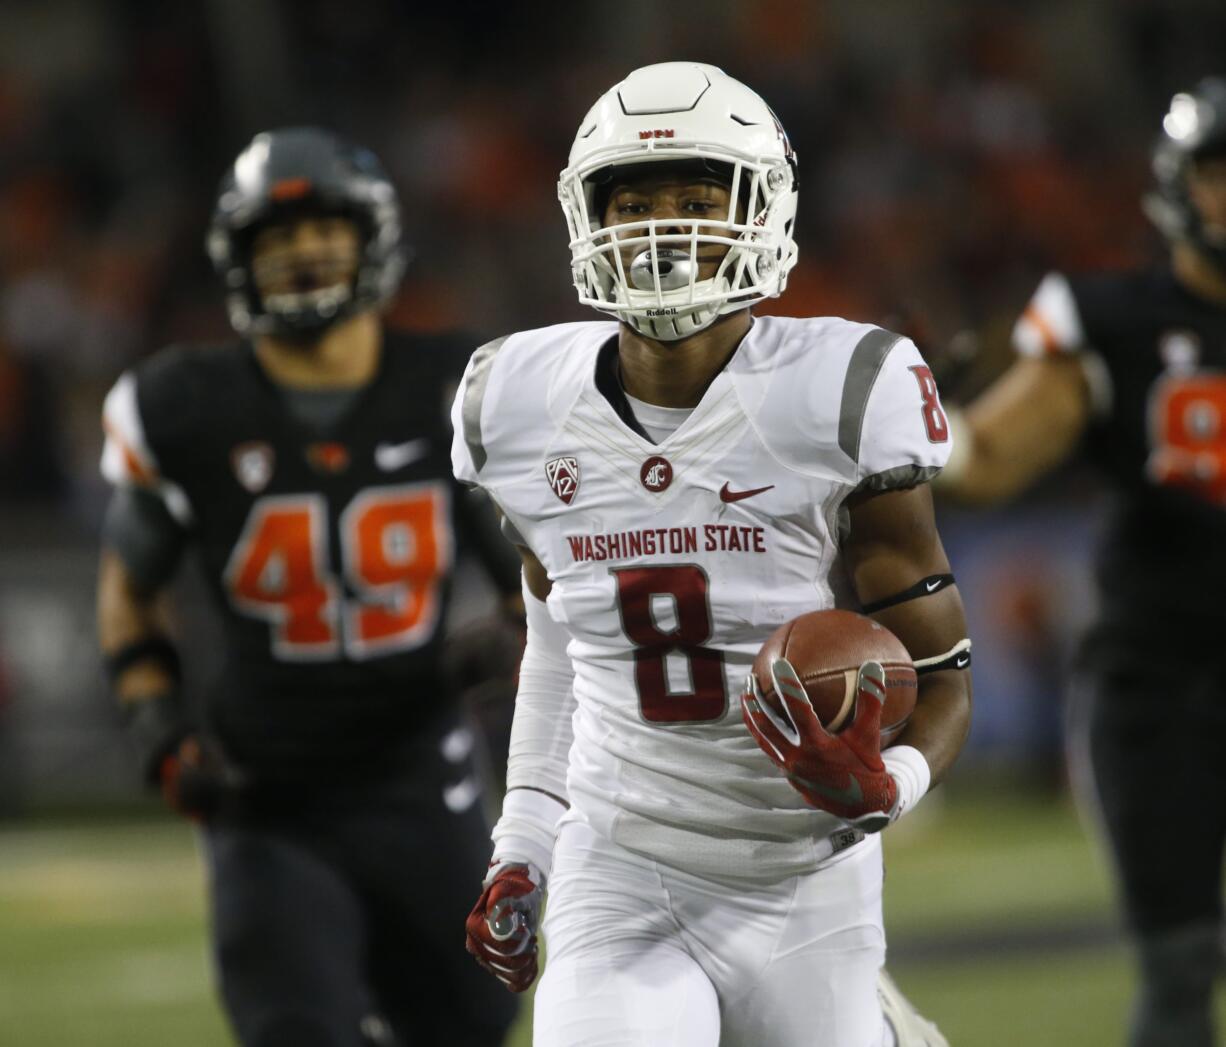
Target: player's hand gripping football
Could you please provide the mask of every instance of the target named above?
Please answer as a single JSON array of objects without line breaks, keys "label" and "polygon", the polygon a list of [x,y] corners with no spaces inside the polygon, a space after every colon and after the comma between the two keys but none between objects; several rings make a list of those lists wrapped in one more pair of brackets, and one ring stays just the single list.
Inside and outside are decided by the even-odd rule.
[{"label": "player's hand gripping football", "polygon": [[771,664],[772,686],[787,717],[780,715],[763,697],[756,675],[750,673],[742,699],[743,720],[758,744],[809,804],[842,818],[866,833],[878,832],[889,824],[897,799],[897,784],[886,770],[880,754],[880,720],[885,697],[885,674],[880,662],[865,661],[858,673],[855,715],[849,727],[833,735],[822,726],[791,663],[780,657]]},{"label": "player's hand gripping football", "polygon": [[492,865],[483,883],[484,890],[466,921],[466,948],[481,964],[515,993],[523,992],[531,986],[538,973],[537,928],[543,894],[543,875],[533,864],[499,862]]}]

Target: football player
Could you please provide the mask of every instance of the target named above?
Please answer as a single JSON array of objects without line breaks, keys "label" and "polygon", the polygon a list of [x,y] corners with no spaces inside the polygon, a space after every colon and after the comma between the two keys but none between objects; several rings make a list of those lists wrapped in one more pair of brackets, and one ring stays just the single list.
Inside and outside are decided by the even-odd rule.
[{"label": "football player", "polygon": [[[168,348],[120,377],[105,401],[103,472],[116,487],[105,521],[99,592],[99,631],[109,670],[139,748],[143,772],[175,808],[200,821],[209,875],[213,942],[224,1000],[238,1038],[247,1047],[356,1047],[360,1044],[500,1044],[516,1010],[457,949],[454,932],[471,903],[465,886],[488,862],[488,832],[471,755],[474,740],[449,695],[439,650],[459,527],[480,531],[480,520],[449,473],[447,407],[464,361],[454,336],[409,337],[384,330],[380,311],[397,286],[403,266],[399,209],[392,185],[372,154],[319,129],[297,128],[258,134],[222,178],[207,249],[226,286],[230,319],[240,338],[230,345]],[[197,550],[225,627],[224,668],[198,723],[188,717],[181,702],[177,645],[160,623],[155,605],[188,545]],[[481,543],[494,569],[510,553],[510,586],[518,601],[519,561],[500,538],[492,511],[494,543]]]},{"label": "football player", "polygon": [[[877,987],[884,951],[880,830],[911,810],[952,765],[967,733],[970,708],[969,649],[961,602],[935,527],[927,483],[949,455],[950,434],[931,374],[910,341],[872,326],[835,319],[754,318],[750,307],[781,292],[796,259],[797,162],[779,121],[759,95],[713,66],[680,62],[639,68],[601,97],[581,123],[558,189],[570,230],[573,278],[581,300],[612,318],[512,334],[475,352],[453,406],[455,474],[490,493],[522,555],[528,630],[512,731],[507,794],[483,891],[468,921],[468,949],[514,992],[526,989],[537,975],[537,922],[546,885],[548,964],[534,1002],[537,1047],[591,1043],[699,1047],[820,1043],[850,1047],[945,1042],[918,1016],[886,1023]],[[880,665],[861,667],[855,723],[837,736],[825,732],[805,699],[791,699],[786,719],[758,699],[763,681],[746,680],[755,654],[776,626],[806,611],[836,607],[864,609],[901,637],[923,671],[917,708],[898,744],[880,751]],[[793,669],[778,662],[776,690]]]},{"label": "football player", "polygon": [[1114,507],[1098,558],[1100,616],[1082,648],[1086,706],[1075,710],[1075,736],[1088,751],[1101,815],[1116,861],[1127,920],[1138,941],[1141,981],[1130,1041],[1135,1047],[1207,1047],[1212,1042],[1210,994],[1221,961],[1222,859],[1226,835],[1226,694],[1215,660],[1222,618],[1215,596],[1226,587],[1226,170],[1226,79],[1210,79],[1172,99],[1153,158],[1157,187],[1146,208],[1171,243],[1169,262],[1129,271],[1045,277],[1013,331],[1018,357],[999,381],[950,423],[962,433],[941,481],[948,493],[983,503],[1012,497],[1064,459],[1082,442],[1115,488]]}]

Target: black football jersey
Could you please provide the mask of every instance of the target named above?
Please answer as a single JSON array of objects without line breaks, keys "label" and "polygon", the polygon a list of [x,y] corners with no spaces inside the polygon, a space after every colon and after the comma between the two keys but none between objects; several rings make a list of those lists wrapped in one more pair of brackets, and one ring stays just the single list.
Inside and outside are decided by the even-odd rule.
[{"label": "black football jersey", "polygon": [[1198,298],[1181,285],[1168,267],[1070,277],[1048,276],[1014,331],[1016,344],[1023,353],[1085,352],[1096,407],[1087,439],[1087,452],[1111,479],[1118,494],[1099,555],[1098,576],[1102,602],[1101,620],[1092,642],[1110,647],[1196,657],[1212,650],[1222,620],[1218,594],[1226,590],[1226,307]]},{"label": "black football jersey", "polygon": [[132,482],[156,489],[193,538],[225,623],[225,669],[206,706],[211,724],[237,763],[270,778],[380,770],[396,761],[398,745],[438,714],[448,698],[441,671],[440,637],[449,599],[461,491],[451,477],[447,407],[472,343],[452,337],[386,335],[377,378],[355,394],[345,412],[325,427],[308,426],[286,407],[284,391],[267,378],[249,343],[164,349],[122,377],[106,401],[104,470],[115,482]]}]

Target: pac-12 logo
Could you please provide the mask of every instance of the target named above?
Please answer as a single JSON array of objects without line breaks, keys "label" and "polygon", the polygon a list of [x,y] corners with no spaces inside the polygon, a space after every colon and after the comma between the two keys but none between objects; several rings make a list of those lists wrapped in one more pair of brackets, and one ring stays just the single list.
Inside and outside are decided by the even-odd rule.
[{"label": "pac-12 logo", "polygon": [[565,504],[570,505],[577,493],[579,482],[579,468],[576,456],[554,458],[545,465],[547,479],[554,494]]},{"label": "pac-12 logo", "polygon": [[274,449],[265,441],[248,441],[237,445],[232,448],[230,456],[231,465],[236,478],[242,487],[252,494],[258,494],[267,486],[272,477],[275,460]]}]

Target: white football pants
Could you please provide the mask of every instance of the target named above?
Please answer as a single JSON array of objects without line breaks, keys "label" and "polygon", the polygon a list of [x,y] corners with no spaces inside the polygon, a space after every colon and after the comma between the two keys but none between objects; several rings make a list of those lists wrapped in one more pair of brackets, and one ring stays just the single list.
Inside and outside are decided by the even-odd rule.
[{"label": "white football pants", "polygon": [[877,975],[886,955],[882,917],[882,860],[879,836],[870,836],[819,871],[766,886],[733,887],[686,874],[634,854],[598,835],[582,820],[563,823],[556,846],[543,931],[547,951],[545,971],[535,999],[533,1047],[883,1047],[887,1034],[877,994]]}]

